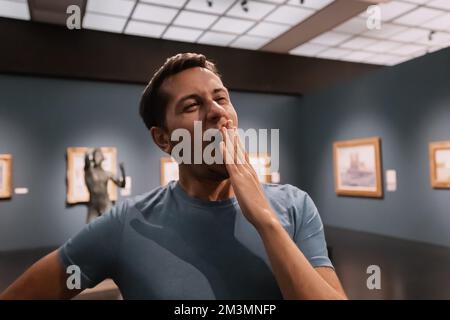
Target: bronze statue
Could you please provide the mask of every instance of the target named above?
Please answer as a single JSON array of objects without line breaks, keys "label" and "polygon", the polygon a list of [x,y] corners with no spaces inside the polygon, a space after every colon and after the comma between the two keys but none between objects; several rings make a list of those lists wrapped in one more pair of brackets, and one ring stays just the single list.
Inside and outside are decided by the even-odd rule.
[{"label": "bronze statue", "polygon": [[110,180],[120,188],[125,188],[125,172],[123,163],[120,163],[121,176],[120,180],[114,176],[111,172],[105,171],[102,167],[102,163],[104,160],[104,156],[100,148],[95,148],[92,154],[92,161],[90,157],[90,152],[87,152],[85,156],[85,165],[84,169],[85,175],[85,182],[90,195],[90,199],[87,205],[88,207],[87,224],[109,210],[112,206],[112,202],[109,196],[107,188],[108,182]]}]

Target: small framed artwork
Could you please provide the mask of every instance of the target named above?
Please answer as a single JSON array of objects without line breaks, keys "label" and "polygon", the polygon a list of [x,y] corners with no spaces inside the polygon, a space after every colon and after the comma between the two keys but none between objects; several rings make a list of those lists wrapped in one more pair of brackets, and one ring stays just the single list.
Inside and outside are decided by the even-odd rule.
[{"label": "small framed artwork", "polygon": [[270,171],[271,159],[270,155],[266,153],[249,153],[249,161],[258,176],[259,181],[262,183],[271,183],[272,181],[272,176]]},{"label": "small framed artwork", "polygon": [[168,156],[165,156],[160,158],[160,182],[161,186],[165,186],[166,185],[172,180],[178,181],[179,177],[179,172],[178,163],[172,157]]},{"label": "small framed artwork", "polygon": [[369,137],[371,138],[358,139],[335,142],[333,146],[334,169],[335,183],[335,190],[338,195],[381,198],[383,195],[381,166],[381,142],[379,137]]},{"label": "small framed artwork", "polygon": [[431,180],[431,184],[433,188],[450,189],[450,141],[430,142],[429,149],[430,170]]},{"label": "small framed artwork", "polygon": [[0,199],[7,199],[12,197],[12,156],[9,154],[0,154]]},{"label": "small framed artwork", "polygon": [[[67,150],[67,186],[66,203],[71,204],[84,203],[89,202],[90,197],[85,182],[84,168],[85,164],[85,156],[87,152],[92,152],[93,148],[81,147],[69,147]],[[106,171],[110,172],[116,175],[117,169],[117,150],[113,147],[102,147],[101,149],[104,156],[104,160],[102,163],[102,168]],[[117,201],[117,187],[113,182],[109,181],[108,184],[108,193],[111,200],[113,201]]]}]

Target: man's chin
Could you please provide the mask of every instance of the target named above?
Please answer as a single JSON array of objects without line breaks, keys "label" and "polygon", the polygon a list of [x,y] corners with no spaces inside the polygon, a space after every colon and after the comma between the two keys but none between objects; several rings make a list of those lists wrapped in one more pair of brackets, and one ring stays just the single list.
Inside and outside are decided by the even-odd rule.
[{"label": "man's chin", "polygon": [[229,174],[224,164],[214,164],[212,165],[208,165],[207,167],[207,171],[210,179],[214,180],[219,181],[225,180],[229,178]]}]

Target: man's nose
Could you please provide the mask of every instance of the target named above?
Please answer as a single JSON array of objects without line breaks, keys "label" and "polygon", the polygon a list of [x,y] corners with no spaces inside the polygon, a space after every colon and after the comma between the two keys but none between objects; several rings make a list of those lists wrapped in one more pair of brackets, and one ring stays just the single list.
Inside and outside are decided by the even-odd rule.
[{"label": "man's nose", "polygon": [[226,119],[227,115],[227,113],[223,106],[220,105],[220,104],[213,100],[213,101],[209,103],[206,117],[208,122],[213,123],[219,122],[222,119]]}]

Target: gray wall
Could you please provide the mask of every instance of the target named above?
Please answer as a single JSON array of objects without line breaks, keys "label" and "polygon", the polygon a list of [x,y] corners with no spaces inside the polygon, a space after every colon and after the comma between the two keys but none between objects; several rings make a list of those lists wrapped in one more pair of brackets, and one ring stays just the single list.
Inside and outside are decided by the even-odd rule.
[{"label": "gray wall", "polygon": [[[300,108],[297,112],[302,124],[301,147],[297,149],[296,158],[301,159],[301,169],[297,176],[298,180],[310,193],[318,206],[325,223],[329,225],[443,245],[450,246],[450,190],[433,190],[430,185],[428,151],[429,142],[439,140],[450,140],[450,50],[446,49],[397,66],[372,73],[362,78],[332,88],[304,98]],[[380,136],[382,140],[382,164],[384,169],[397,169],[398,191],[391,193],[386,191],[384,199],[373,199],[336,196],[334,190],[332,159],[332,145],[334,141],[364,137]]]},{"label": "gray wall", "polygon": [[[153,144],[147,131],[137,113],[138,102],[143,86],[122,84],[15,76],[0,75],[0,153],[11,153],[14,158],[14,187],[29,187],[29,195],[14,195],[11,200],[0,201],[0,251],[60,245],[83,227],[86,213],[85,206],[66,207],[65,202],[66,193],[65,180],[66,170],[65,151],[68,146],[116,146],[118,151],[118,160],[125,162],[127,174],[133,178],[132,195],[143,193],[159,185],[159,159],[162,154]],[[289,117],[299,105],[300,98],[294,96],[272,95],[232,92],[232,99],[240,117],[240,126],[244,128],[280,128],[280,135],[290,131],[288,124]],[[281,176],[286,178],[295,176],[295,159],[288,154],[293,151],[282,144],[281,149]],[[284,182],[294,182],[284,178]]]}]

